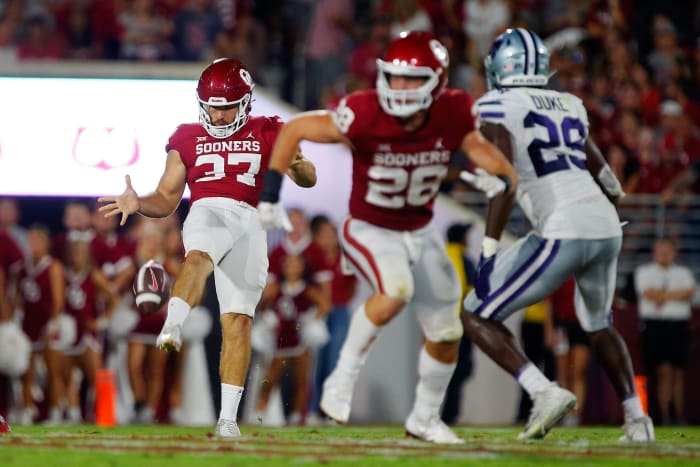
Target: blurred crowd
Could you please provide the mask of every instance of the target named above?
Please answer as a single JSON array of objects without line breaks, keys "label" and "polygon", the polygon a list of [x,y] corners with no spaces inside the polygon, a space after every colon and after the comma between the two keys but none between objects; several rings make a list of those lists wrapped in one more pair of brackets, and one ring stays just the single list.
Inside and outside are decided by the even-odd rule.
[{"label": "blurred crowd", "polygon": [[[432,30],[450,51],[450,86],[468,90],[475,100],[487,91],[482,62],[494,37],[508,27],[528,27],[545,39],[551,54],[551,87],[580,96],[589,112],[591,133],[628,193],[660,194],[666,202],[679,192],[697,193],[700,173],[700,3],[609,0],[195,0],[0,0],[0,62],[34,60],[115,60],[139,62],[177,61],[203,62],[222,56],[239,58],[250,69],[257,84],[301,109],[333,108],[345,93],[374,86],[377,59],[393,37],[406,30]],[[51,420],[85,418],[74,402],[91,397],[83,387],[92,382],[113,343],[100,337],[109,332],[122,339],[131,399],[128,418],[138,421],[179,420],[180,395],[177,384],[167,384],[170,412],[158,416],[164,380],[178,381],[179,362],[168,362],[168,357],[153,346],[165,315],[158,315],[128,326],[110,328],[108,323],[125,324],[125,320],[98,320],[118,311],[118,301],[130,295],[133,276],[142,262],[159,257],[176,275],[182,255],[179,220],[175,215],[162,222],[141,220],[118,232],[114,221],[95,215],[87,204],[66,202],[63,227],[64,234],[52,235],[42,226],[20,226],[16,203],[8,198],[1,203],[2,230],[11,235],[29,266],[23,274],[43,274],[49,257],[65,271],[61,294],[52,290],[52,280],[47,279],[45,292],[66,303],[79,297],[74,281],[90,276],[100,297],[83,326],[86,339],[51,345],[42,330],[24,329],[44,363],[24,374],[21,394],[12,393],[20,409],[14,420],[27,423],[36,420],[37,378],[52,399],[45,401],[41,418]],[[342,274],[320,276],[311,280],[326,284],[326,294],[332,299],[325,316],[332,333],[324,351],[315,355],[318,382],[334,363],[347,321],[347,305],[356,286],[329,282],[347,280]],[[294,257],[306,251],[313,235],[330,269],[339,268],[336,228],[320,218],[313,223],[297,211],[295,230],[279,247]],[[293,337],[271,350],[268,363],[291,349],[306,377],[312,370],[308,350]],[[4,238],[0,243],[0,288],[16,271],[17,261]],[[673,354],[673,369],[661,368],[657,376],[663,382],[688,360]],[[279,281],[294,267],[277,258],[272,273]],[[0,410],[12,404],[7,399],[9,381],[0,379]],[[267,385],[254,414],[266,411],[273,385]],[[46,325],[64,306],[56,304],[41,312]],[[674,389],[659,386],[663,406],[676,396]],[[311,255],[295,266],[324,270]],[[651,300],[661,309],[663,303],[645,296],[641,288],[629,301]],[[291,405],[317,407],[311,390],[311,401],[298,399]],[[268,381],[285,385],[273,366]],[[682,403],[676,401],[676,417],[682,418]],[[578,382],[586,362],[576,365]],[[36,291],[27,285],[25,301]],[[0,322],[11,312],[0,308]],[[82,368],[81,377],[74,377],[73,367]],[[458,191],[468,188],[458,185],[449,188]],[[307,415],[287,414],[296,420]],[[698,347],[691,338],[691,352]],[[664,419],[671,416],[659,408]]]},{"label": "blurred crowd", "polygon": [[431,30],[450,49],[450,86],[467,89],[476,99],[486,91],[481,64],[493,38],[507,27],[528,27],[544,38],[551,52],[552,88],[572,92],[583,99],[591,117],[591,131],[629,193],[668,193],[673,179],[700,156],[700,8],[696,3],[618,0],[288,0],[281,2],[266,0],[1,0],[0,5],[0,60],[122,60],[144,62],[167,61],[206,61],[222,56],[238,58],[248,66],[257,82],[276,95],[302,109],[334,106],[343,94],[375,85],[376,57],[381,56],[390,39],[407,30]]}]

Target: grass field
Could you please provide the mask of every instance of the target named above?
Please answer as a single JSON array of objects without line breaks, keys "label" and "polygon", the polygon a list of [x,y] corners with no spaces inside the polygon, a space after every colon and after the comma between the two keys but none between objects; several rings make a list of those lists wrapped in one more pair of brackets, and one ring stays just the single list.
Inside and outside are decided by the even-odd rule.
[{"label": "grass field", "polygon": [[573,462],[578,465],[633,466],[656,465],[700,465],[700,427],[657,428],[657,443],[650,446],[626,444],[616,441],[622,430],[612,427],[557,428],[545,440],[529,442],[515,441],[519,427],[495,428],[459,427],[455,430],[468,441],[460,446],[439,446],[405,438],[402,428],[397,426],[364,426],[297,428],[269,428],[242,426],[244,437],[235,441],[216,439],[211,428],[192,428],[161,425],[140,427],[128,426],[105,429],[85,425],[66,427],[13,427],[13,432],[0,436],[0,466],[169,466],[275,466],[279,465],[310,466],[327,465],[380,466],[489,465],[560,465]]}]

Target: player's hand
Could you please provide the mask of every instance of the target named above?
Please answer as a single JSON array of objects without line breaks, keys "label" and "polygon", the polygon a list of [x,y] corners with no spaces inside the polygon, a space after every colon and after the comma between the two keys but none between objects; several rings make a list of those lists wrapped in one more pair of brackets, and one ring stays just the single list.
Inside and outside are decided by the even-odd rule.
[{"label": "player's hand", "polygon": [[475,285],[475,291],[478,298],[482,300],[486,299],[490,292],[490,276],[493,270],[496,256],[495,254],[489,257],[484,257],[483,252],[480,256],[479,262],[476,270]]},{"label": "player's hand", "polygon": [[280,228],[284,228],[287,232],[292,230],[292,226],[288,216],[281,203],[260,202],[257,207],[259,219],[262,226],[265,230],[272,230]]},{"label": "player's hand", "polygon": [[488,174],[483,168],[476,168],[474,173],[467,171],[460,171],[460,177],[461,179],[486,194],[487,198],[491,199],[495,196],[505,191],[507,187],[505,182],[500,178],[494,175]]},{"label": "player's hand", "polygon": [[141,206],[138,196],[131,184],[130,175],[125,175],[126,187],[123,193],[116,197],[102,197],[98,199],[98,203],[109,203],[100,207],[98,211],[104,214],[105,217],[109,217],[121,214],[121,218],[120,225],[124,225],[129,215],[133,214],[139,211]]}]

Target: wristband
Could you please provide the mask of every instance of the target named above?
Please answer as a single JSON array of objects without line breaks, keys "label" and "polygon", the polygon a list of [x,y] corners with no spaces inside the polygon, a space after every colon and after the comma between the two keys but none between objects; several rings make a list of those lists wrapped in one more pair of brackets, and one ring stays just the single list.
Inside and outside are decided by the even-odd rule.
[{"label": "wristband", "polygon": [[508,176],[504,175],[497,175],[497,179],[498,178],[504,182],[505,186],[504,193],[508,193],[510,191],[511,183],[510,179]]},{"label": "wristband", "polygon": [[277,203],[279,200],[279,194],[283,178],[282,174],[276,170],[270,169],[263,174],[263,187],[259,199],[260,202]]},{"label": "wristband", "polygon": [[482,254],[484,258],[489,258],[494,255],[497,251],[499,243],[499,241],[493,238],[489,237],[484,237],[482,244]]}]

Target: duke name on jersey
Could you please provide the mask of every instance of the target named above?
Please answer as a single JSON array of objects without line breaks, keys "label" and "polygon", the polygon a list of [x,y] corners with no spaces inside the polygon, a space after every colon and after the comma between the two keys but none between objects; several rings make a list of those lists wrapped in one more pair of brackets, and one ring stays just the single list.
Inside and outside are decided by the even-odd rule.
[{"label": "duke name on jersey", "polygon": [[187,169],[187,183],[191,193],[190,203],[204,197],[224,197],[242,201],[252,206],[256,206],[262,185],[256,181],[258,176],[268,168],[272,146],[282,125],[281,121],[276,117],[251,117],[246,124],[231,136],[222,139],[213,137],[198,123],[180,125],[170,138],[165,151],[177,150]]},{"label": "duke name on jersey", "polygon": [[622,235],[618,216],[613,205],[607,200],[587,169],[584,147],[589,125],[587,113],[580,99],[572,94],[537,88],[523,87],[494,89],[478,99],[473,108],[479,127],[487,122],[504,126],[511,134],[514,157],[513,163],[520,178],[517,194],[518,202],[527,215],[536,231],[546,238],[607,238]]},{"label": "duke name on jersey", "polygon": [[472,100],[468,94],[459,90],[446,89],[432,105],[428,119],[419,130],[411,132],[404,130],[397,118],[384,112],[380,105],[376,90],[359,91],[351,94],[342,100],[333,117],[337,127],[353,144],[353,185],[349,208],[351,216],[381,227],[397,230],[415,230],[427,224],[432,217],[433,204],[441,183],[446,176],[452,153],[458,148],[466,134],[474,129],[474,123],[470,111]]}]

